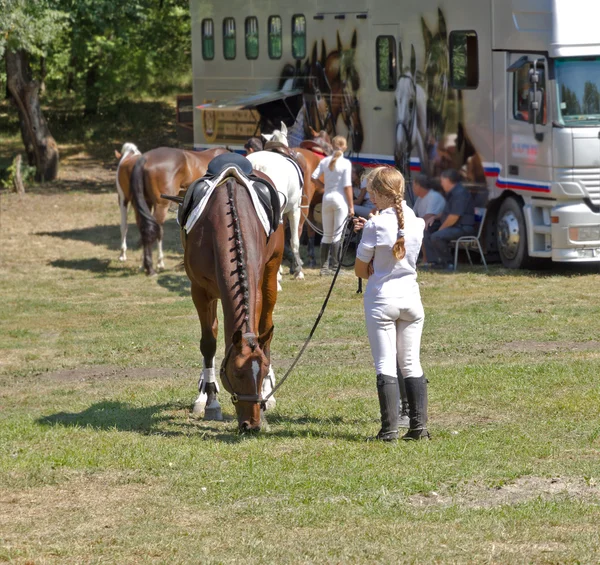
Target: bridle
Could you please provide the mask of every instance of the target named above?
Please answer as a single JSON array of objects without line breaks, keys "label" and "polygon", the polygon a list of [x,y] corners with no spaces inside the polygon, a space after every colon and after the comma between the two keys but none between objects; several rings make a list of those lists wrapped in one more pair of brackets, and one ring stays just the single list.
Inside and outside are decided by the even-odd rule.
[{"label": "bridle", "polygon": [[[220,377],[222,382],[226,383],[231,391],[231,399],[233,404],[237,404],[239,402],[244,402],[259,403],[263,406],[270,397],[272,393],[265,398],[263,398],[261,393],[258,390],[258,381],[256,382],[257,390],[256,394],[246,395],[236,393],[232,384],[227,375],[226,368],[227,363],[231,355],[234,346],[233,341],[229,346],[220,368]],[[258,339],[255,333],[250,332],[242,333],[242,338],[249,341]]]}]

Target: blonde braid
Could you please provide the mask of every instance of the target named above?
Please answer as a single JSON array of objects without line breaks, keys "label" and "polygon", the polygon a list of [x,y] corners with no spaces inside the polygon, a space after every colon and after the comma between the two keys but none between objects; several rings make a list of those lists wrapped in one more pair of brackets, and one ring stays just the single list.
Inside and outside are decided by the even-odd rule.
[{"label": "blonde braid", "polygon": [[398,238],[394,245],[392,250],[394,255],[397,260],[402,260],[406,256],[404,230],[404,215],[402,205],[402,198],[398,193],[394,197],[394,207],[398,222]]}]

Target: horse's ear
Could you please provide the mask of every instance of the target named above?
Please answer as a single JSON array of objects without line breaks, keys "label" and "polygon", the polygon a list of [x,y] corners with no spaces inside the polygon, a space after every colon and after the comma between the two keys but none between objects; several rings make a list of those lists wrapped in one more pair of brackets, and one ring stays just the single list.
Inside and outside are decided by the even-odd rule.
[{"label": "horse's ear", "polygon": [[414,45],[411,45],[411,51],[410,68],[412,76],[415,77],[416,73],[416,55]]},{"label": "horse's ear", "polygon": [[432,41],[432,34],[427,25],[424,18],[422,16],[421,18],[421,22],[425,47],[425,52],[427,55],[430,51],[430,49]]},{"label": "horse's ear", "polygon": [[241,351],[243,342],[242,331],[240,330],[236,330],[233,335],[232,338],[232,345],[239,351]]},{"label": "horse's ear", "polygon": [[115,157],[118,159],[116,160],[120,160],[122,156],[122,155],[119,151],[115,150],[114,149]]},{"label": "horse's ear", "polygon": [[288,130],[286,125],[282,120],[280,130],[283,135],[287,137],[288,133]]},{"label": "horse's ear", "polygon": [[447,38],[447,28],[444,15],[441,9],[439,7],[438,9],[438,18],[439,34],[442,40],[445,42]]},{"label": "horse's ear", "polygon": [[337,44],[337,50],[339,54],[341,54],[343,49],[343,48],[339,33],[339,29],[336,34]]},{"label": "horse's ear", "polygon": [[319,135],[318,134],[309,124],[309,130],[313,138],[315,138]]},{"label": "horse's ear", "polygon": [[403,43],[399,42],[398,65],[399,74],[400,76],[403,72],[403,55],[402,44]]},{"label": "horse's ear", "polygon": [[357,30],[355,29],[353,33],[351,43],[351,47],[352,49],[356,49],[357,45]]},{"label": "horse's ear", "polygon": [[311,64],[315,64],[318,60],[318,49],[317,42],[315,41],[312,52],[311,60]]},{"label": "horse's ear", "polygon": [[320,62],[323,68],[325,68],[327,57],[327,51],[325,41],[326,40],[322,39],[321,44],[321,60]]},{"label": "horse's ear", "polygon": [[270,328],[258,337],[258,341],[260,348],[264,350],[265,346],[269,345],[270,342],[272,338],[274,329],[274,328],[273,324]]},{"label": "horse's ear", "polygon": [[273,137],[273,134],[269,134],[261,133],[261,135],[266,141],[270,141]]}]

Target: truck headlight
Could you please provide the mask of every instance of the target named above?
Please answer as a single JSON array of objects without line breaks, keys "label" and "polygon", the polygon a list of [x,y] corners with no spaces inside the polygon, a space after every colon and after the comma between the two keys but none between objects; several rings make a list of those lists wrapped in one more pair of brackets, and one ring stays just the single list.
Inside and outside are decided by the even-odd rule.
[{"label": "truck headlight", "polygon": [[576,242],[581,242],[600,241],[600,225],[598,226],[589,226],[569,227],[569,240]]}]

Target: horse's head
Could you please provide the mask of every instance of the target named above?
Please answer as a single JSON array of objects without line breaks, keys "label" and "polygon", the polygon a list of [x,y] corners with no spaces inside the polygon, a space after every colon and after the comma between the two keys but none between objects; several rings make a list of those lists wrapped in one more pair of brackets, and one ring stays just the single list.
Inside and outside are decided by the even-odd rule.
[{"label": "horse's head", "polygon": [[287,127],[284,122],[281,122],[281,130],[276,129],[270,134],[261,134],[263,138],[267,141],[272,141],[284,144],[285,146],[289,146],[287,138],[288,132]]},{"label": "horse's head", "polygon": [[273,327],[264,334],[260,336],[238,330],[233,334],[231,343],[225,357],[221,370],[221,380],[225,388],[232,396],[236,411],[240,431],[261,431],[261,417],[262,391],[263,381],[269,371],[270,343],[273,332]]}]

